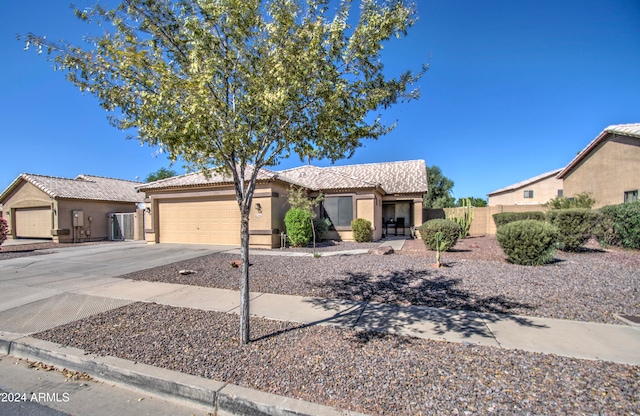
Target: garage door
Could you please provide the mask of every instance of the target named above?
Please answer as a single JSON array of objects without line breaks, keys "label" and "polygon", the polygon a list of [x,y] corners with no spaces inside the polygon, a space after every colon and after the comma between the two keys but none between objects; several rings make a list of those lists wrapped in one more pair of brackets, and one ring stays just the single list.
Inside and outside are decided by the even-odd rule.
[{"label": "garage door", "polygon": [[39,208],[17,209],[15,211],[15,218],[16,236],[26,238],[51,238],[52,236],[51,232],[52,228],[51,209],[50,207],[43,207]]},{"label": "garage door", "polygon": [[240,214],[238,206],[235,200],[215,200],[211,201],[194,200],[190,201],[160,201],[158,205],[159,225],[159,243],[221,244],[226,245],[240,245]]}]

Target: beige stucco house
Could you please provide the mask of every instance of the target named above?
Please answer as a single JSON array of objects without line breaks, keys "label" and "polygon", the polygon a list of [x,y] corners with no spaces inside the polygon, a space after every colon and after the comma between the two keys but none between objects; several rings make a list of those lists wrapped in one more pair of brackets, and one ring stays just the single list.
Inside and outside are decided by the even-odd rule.
[{"label": "beige stucco house", "polygon": [[[88,175],[80,175],[74,179],[24,173],[18,176],[0,196],[0,204],[2,204],[3,217],[7,220],[12,238],[40,238],[51,239],[55,242],[77,242],[109,239],[112,235],[114,217],[109,215],[113,213],[135,213],[138,205],[144,202],[144,194],[137,192],[136,187],[142,183]],[[142,215],[141,209],[138,215]]]},{"label": "beige stucco house", "polygon": [[488,194],[488,206],[509,205],[538,205],[546,203],[551,199],[563,195],[563,180],[556,178],[561,169],[557,169],[517,183],[508,186],[492,192]]},{"label": "beige stucco house", "polygon": [[[426,166],[423,160],[324,167],[306,166],[277,172],[262,168],[258,174],[250,218],[250,243],[251,247],[274,248],[280,246],[281,232],[285,232],[284,217],[289,207],[287,201],[289,189],[292,185],[305,188],[311,197],[322,193],[325,198],[317,214],[329,218],[332,224],[328,239],[353,240],[350,224],[354,218],[365,218],[373,223],[373,239],[380,239],[384,233],[409,235],[411,226],[421,225],[423,195],[427,190]],[[208,179],[201,173],[193,173],[153,182],[139,187],[147,196],[146,240],[151,243],[186,243],[240,245],[240,215],[231,176],[213,173]]]},{"label": "beige stucco house", "polygon": [[568,197],[588,191],[596,201],[595,208],[610,205],[638,201],[638,193],[640,189],[640,123],[632,124],[612,125],[606,128],[558,174],[558,178],[564,180],[564,195]]}]

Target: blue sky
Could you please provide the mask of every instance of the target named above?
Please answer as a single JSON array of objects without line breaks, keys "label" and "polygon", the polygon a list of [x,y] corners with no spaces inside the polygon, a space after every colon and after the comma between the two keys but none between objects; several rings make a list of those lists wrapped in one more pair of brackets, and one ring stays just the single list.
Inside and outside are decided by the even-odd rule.
[{"label": "blue sky", "polygon": [[[493,190],[564,166],[608,125],[640,122],[640,0],[539,0],[534,2],[517,0],[419,0],[418,5],[419,21],[404,39],[386,44],[383,58],[389,75],[398,75],[405,69],[418,69],[427,61],[431,67],[420,82],[421,99],[382,112],[383,120],[399,123],[393,132],[377,141],[365,141],[352,158],[335,164],[368,163],[399,160],[424,159],[428,165],[436,165],[455,183],[454,197],[484,196]],[[33,0],[26,2],[3,1],[0,34],[3,62],[0,66],[0,189],[4,189],[22,172],[74,178],[81,173],[135,180],[170,164],[167,158],[144,146],[107,124],[106,113],[92,96],[84,96],[34,50],[25,52],[15,35],[33,32],[55,40],[62,38],[75,42],[94,29],[76,20],[65,1]],[[275,169],[290,168],[304,163],[294,156]],[[93,3],[85,0],[76,0],[78,7]],[[183,174],[180,161],[171,168]],[[312,161],[323,167],[330,162]]]}]

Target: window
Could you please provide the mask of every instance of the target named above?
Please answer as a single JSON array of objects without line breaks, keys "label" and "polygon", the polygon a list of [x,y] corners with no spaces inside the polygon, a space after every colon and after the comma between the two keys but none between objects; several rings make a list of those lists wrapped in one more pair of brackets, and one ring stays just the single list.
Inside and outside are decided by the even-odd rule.
[{"label": "window", "polygon": [[331,221],[333,227],[350,227],[353,216],[353,204],[351,195],[344,197],[325,197],[323,203],[326,217]]},{"label": "window", "polygon": [[624,192],[624,203],[628,203],[637,202],[638,200],[638,190],[633,190],[635,191],[628,191]]},{"label": "window", "polygon": [[533,190],[525,190],[524,193],[524,197],[525,199],[529,198],[533,198],[534,192]]},{"label": "window", "polygon": [[558,189],[557,192],[557,197],[563,197],[563,189]]}]

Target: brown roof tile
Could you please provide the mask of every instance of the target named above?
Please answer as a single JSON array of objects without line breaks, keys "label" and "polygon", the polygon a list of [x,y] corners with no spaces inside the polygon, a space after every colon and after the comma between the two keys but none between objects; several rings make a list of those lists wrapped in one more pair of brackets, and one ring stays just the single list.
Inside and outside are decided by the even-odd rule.
[{"label": "brown roof tile", "polygon": [[[378,163],[328,167],[304,166],[276,172],[262,168],[258,175],[258,180],[272,180],[276,179],[315,190],[324,190],[370,188],[379,187],[389,194],[400,193],[425,193],[427,189],[426,166],[423,160]],[[218,173],[212,171],[208,179],[202,172],[192,173],[165,179],[137,187],[142,191],[146,191],[182,187],[198,187],[233,183],[232,176]]]},{"label": "brown roof tile", "polygon": [[144,202],[144,194],[136,192],[136,186],[141,184],[139,182],[88,175],[80,175],[74,179],[64,178],[33,174],[23,173],[0,195],[0,200],[2,200],[23,180],[32,184],[44,192],[52,198],[79,199],[102,201],[133,202]]}]

